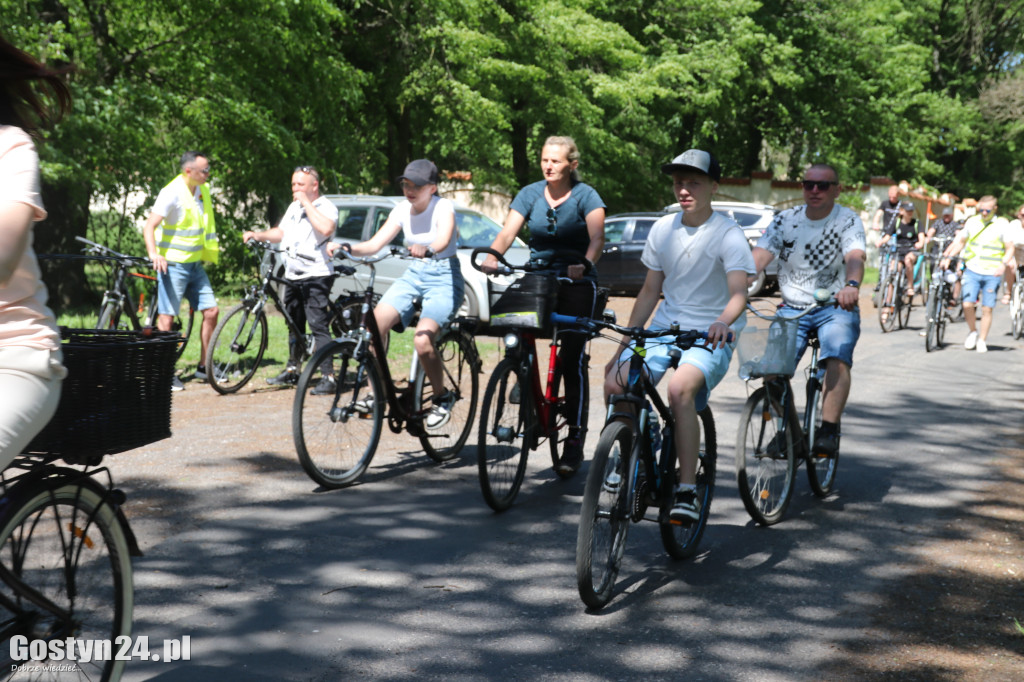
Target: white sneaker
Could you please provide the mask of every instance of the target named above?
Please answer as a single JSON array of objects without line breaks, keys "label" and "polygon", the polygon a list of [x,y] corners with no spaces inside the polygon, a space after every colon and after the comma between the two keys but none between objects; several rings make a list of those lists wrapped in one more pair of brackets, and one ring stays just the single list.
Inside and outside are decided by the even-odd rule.
[{"label": "white sneaker", "polygon": [[186,390],[183,383],[178,376],[172,376],[171,387],[172,392],[176,392]]},{"label": "white sneaker", "polygon": [[425,417],[425,424],[428,429],[436,429],[447,424],[451,417],[451,410],[455,400],[455,394],[449,391],[444,394],[437,403],[435,403]]},{"label": "white sneaker", "polygon": [[976,351],[980,353],[986,353],[988,350],[986,342],[982,339],[978,339],[976,343]]},{"label": "white sneaker", "polygon": [[974,350],[978,342],[978,335],[977,331],[971,331],[967,336],[965,340],[964,345],[965,349],[970,350]]}]

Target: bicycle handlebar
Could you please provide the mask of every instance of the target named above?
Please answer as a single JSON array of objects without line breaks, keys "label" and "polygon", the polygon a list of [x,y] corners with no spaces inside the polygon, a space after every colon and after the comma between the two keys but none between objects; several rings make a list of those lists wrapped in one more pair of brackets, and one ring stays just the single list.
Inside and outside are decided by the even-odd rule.
[{"label": "bicycle handlebar", "polygon": [[[689,330],[681,331],[677,328],[659,329],[646,329],[642,327],[628,327],[605,321],[584,317],[577,317],[555,313],[551,313],[549,318],[552,323],[565,326],[574,326],[581,327],[590,332],[596,332],[605,329],[617,332],[634,339],[647,339],[668,336],[675,336],[675,345],[690,347],[703,340],[707,340],[707,331]],[[727,338],[727,342],[733,342],[733,334],[730,332]]]},{"label": "bicycle handlebar", "polygon": [[[766,315],[757,310],[748,302],[747,309],[756,316],[764,320],[771,322],[779,320],[793,320],[798,319],[820,308],[831,306],[833,307],[838,306],[838,302],[833,295],[829,293],[826,289],[822,288],[816,290],[814,294],[815,302],[795,315],[788,315],[784,316],[776,315]],[[790,308],[794,310],[800,310],[796,308]]]},{"label": "bicycle handlebar", "polygon": [[[362,265],[372,265],[380,261],[388,258],[395,257],[412,260],[424,260],[411,255],[410,250],[404,247],[393,246],[382,251],[376,255],[372,256],[356,256],[346,249],[347,244],[343,244],[334,254],[333,258],[336,260],[347,259]],[[434,255],[434,252],[428,248],[424,258],[428,258]]]},{"label": "bicycle handlebar", "polygon": [[574,251],[562,250],[555,251],[551,260],[544,260],[530,261],[521,265],[514,265],[507,262],[502,254],[489,247],[475,247],[471,255],[471,265],[480,272],[484,272],[482,264],[477,262],[477,256],[482,253],[492,255],[498,260],[501,265],[494,273],[484,273],[488,274],[499,274],[508,275],[513,274],[517,271],[524,272],[532,272],[550,270],[552,260],[568,260],[577,261],[572,264],[579,264],[584,266],[584,275],[589,274],[593,268],[593,264],[585,257]]},{"label": "bicycle handlebar", "polygon": [[93,252],[98,256],[122,261],[128,264],[151,264],[150,259],[145,257],[138,257],[120,253],[101,244],[92,241],[86,238],[76,235],[75,240],[85,244],[87,252]]}]

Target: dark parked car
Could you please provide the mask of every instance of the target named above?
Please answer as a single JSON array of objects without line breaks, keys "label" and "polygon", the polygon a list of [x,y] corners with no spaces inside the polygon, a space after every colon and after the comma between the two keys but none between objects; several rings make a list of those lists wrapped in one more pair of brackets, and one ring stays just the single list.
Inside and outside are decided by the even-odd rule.
[{"label": "dark parked car", "polygon": [[[598,266],[600,285],[609,288],[613,295],[636,296],[643,284],[647,271],[640,260],[647,236],[654,223],[665,214],[680,211],[678,203],[667,206],[663,212],[642,212],[618,214],[607,217],[605,221],[605,246]],[[778,211],[770,205],[740,202],[712,201],[712,208],[736,221],[753,247]],[[777,264],[773,261],[766,270],[748,289],[748,294],[752,296],[771,290],[776,284]]]}]

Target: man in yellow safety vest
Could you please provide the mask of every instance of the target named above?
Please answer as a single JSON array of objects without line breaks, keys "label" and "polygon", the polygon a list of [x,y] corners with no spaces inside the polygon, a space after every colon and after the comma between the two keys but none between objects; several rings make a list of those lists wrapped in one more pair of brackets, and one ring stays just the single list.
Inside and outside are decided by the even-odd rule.
[{"label": "man in yellow safety vest", "polygon": [[[201,358],[194,377],[203,380],[207,378],[205,363],[208,344],[217,322],[219,311],[212,288],[202,262],[218,263],[219,252],[214,215],[209,188],[210,163],[207,155],[194,151],[186,151],[181,158],[182,173],[160,191],[143,229],[147,252],[157,273],[158,285],[158,328],[167,332],[171,329],[174,316],[178,313],[182,298],[187,297],[192,307],[203,314],[200,332]],[[184,389],[180,379],[174,377],[172,390]]]}]

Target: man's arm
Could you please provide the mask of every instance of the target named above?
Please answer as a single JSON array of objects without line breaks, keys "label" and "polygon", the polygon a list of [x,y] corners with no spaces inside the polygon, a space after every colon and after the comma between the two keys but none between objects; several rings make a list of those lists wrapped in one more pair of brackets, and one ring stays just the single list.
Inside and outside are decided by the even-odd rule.
[{"label": "man's arm", "polygon": [[294,198],[299,201],[305,211],[306,217],[309,221],[317,234],[326,239],[328,239],[334,236],[336,225],[336,221],[320,212],[315,206],[306,193],[301,191],[293,193]]},{"label": "man's arm", "polygon": [[[633,327],[640,327],[645,325],[659,302],[665,277],[663,272],[649,269],[642,287],[636,298],[626,326]],[[627,347],[630,340],[629,336],[623,336],[620,345],[606,365],[605,370],[606,375],[617,367],[622,351]]]},{"label": "man's arm", "polygon": [[280,243],[283,238],[283,229],[279,227],[274,227],[267,230],[258,232],[254,231],[244,231],[242,235],[243,244],[252,239],[259,241],[271,243]]},{"label": "man's arm", "polygon": [[167,273],[167,262],[165,258],[158,253],[155,237],[155,228],[163,221],[164,217],[154,212],[151,212],[143,228],[143,235],[148,256],[152,262],[155,270],[160,273]]},{"label": "man's arm", "polygon": [[884,214],[884,210],[882,208],[878,208],[875,213],[872,222],[872,229],[876,230],[876,231],[881,229],[881,221]]},{"label": "man's arm", "polygon": [[[859,249],[855,249],[848,252],[844,258],[846,277],[847,282],[851,281],[862,282],[864,273],[865,252]],[[841,308],[848,311],[852,310],[857,306],[859,299],[859,288],[851,285],[844,285],[835,296]]]},{"label": "man's arm", "polygon": [[720,348],[727,342],[731,325],[743,314],[747,300],[747,273],[741,269],[727,272],[727,283],[730,296],[728,303],[716,321],[709,326],[708,332],[708,344],[713,348]]}]

